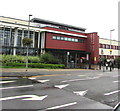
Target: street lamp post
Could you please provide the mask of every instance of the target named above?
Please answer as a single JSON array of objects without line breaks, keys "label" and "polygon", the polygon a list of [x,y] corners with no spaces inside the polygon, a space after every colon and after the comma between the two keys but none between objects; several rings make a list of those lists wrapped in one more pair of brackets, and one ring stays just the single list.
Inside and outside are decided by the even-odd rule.
[{"label": "street lamp post", "polygon": [[111,29],[113,30],[110,30],[110,71],[112,71],[111,67],[112,63],[111,58],[112,60],[111,56],[112,52],[112,46],[111,42],[113,41],[111,41],[112,35],[112,31],[116,30],[115,29]]},{"label": "street lamp post", "polygon": [[111,41],[112,35],[112,31],[116,30],[115,29],[111,29],[113,30],[110,30],[110,50],[111,48]]},{"label": "street lamp post", "polygon": [[[26,71],[28,71],[28,46],[27,44],[27,49],[26,62]],[[30,25],[30,17],[33,15],[29,14],[29,18],[28,25],[28,38],[30,38],[30,33],[29,29]]]}]

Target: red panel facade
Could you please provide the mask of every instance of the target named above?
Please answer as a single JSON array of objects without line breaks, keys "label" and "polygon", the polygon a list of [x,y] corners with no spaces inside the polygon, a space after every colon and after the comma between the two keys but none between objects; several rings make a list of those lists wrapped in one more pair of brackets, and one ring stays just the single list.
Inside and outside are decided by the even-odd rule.
[{"label": "red panel facade", "polygon": [[85,43],[75,42],[68,41],[58,40],[53,40],[52,37],[55,36],[59,36],[73,38],[78,39],[79,37],[70,36],[61,34],[58,34],[46,32],[46,46],[45,47],[49,49],[60,49],[71,50],[75,50],[86,51],[87,50],[86,47],[86,38],[79,38],[81,39],[85,39]]},{"label": "red panel facade", "polygon": [[91,53],[90,55],[90,59],[92,63],[97,64],[99,59],[99,35],[98,37],[97,33],[89,33],[87,36],[87,44],[86,45],[87,51]]},{"label": "red panel facade", "polygon": [[76,32],[67,30],[55,28],[49,27],[43,27],[43,29],[45,29],[57,31],[69,33],[74,34],[82,35],[86,36],[87,34],[81,32],[80,34],[80,32]]}]

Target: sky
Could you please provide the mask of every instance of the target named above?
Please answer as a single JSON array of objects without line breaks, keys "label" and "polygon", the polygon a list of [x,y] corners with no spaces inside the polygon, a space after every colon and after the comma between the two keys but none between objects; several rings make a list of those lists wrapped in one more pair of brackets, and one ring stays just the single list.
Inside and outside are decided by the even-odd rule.
[{"label": "sky", "polygon": [[118,3],[120,0],[1,0],[0,3],[0,16],[2,16],[20,19],[27,20],[28,20],[30,14],[34,15],[30,18],[39,18],[43,19],[57,22],[72,25],[74,26],[86,28],[86,32],[90,33],[91,32],[98,32],[99,37],[101,38],[105,38],[110,39],[110,30],[114,29],[116,30],[112,31],[111,38],[114,40],[118,40]]}]

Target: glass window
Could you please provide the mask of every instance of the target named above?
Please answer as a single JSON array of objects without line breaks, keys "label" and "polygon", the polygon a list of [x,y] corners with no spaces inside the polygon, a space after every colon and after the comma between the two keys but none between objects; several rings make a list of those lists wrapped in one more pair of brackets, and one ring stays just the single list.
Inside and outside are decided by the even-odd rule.
[{"label": "glass window", "polygon": [[3,40],[4,28],[3,27],[1,28],[0,26],[0,46],[4,45],[3,44]]},{"label": "glass window", "polygon": [[106,48],[106,44],[104,44],[104,48]]},{"label": "glass window", "polygon": [[75,40],[73,37],[72,39],[73,43]]},{"label": "glass window", "polygon": [[82,43],[85,43],[85,41],[86,40],[82,39]]},{"label": "glass window", "polygon": [[68,41],[72,41],[72,38],[68,38]]},{"label": "glass window", "polygon": [[68,38],[66,37],[63,39],[66,41],[68,41]]},{"label": "glass window", "polygon": [[11,46],[14,46],[14,35],[15,33],[13,28],[11,38]]},{"label": "glass window", "polygon": [[60,40],[60,36],[57,36],[57,40]]},{"label": "glass window", "polygon": [[7,46],[9,45],[10,33],[10,28],[5,28],[4,37],[4,45]]},{"label": "glass window", "polygon": [[22,31],[20,30],[18,30],[18,35],[17,46],[21,47],[19,46],[21,46],[22,36]]},{"label": "glass window", "polygon": [[61,40],[64,40],[64,37],[61,37]]},{"label": "glass window", "polygon": [[56,39],[56,36],[53,36],[53,39]]},{"label": "glass window", "polygon": [[75,42],[78,42],[78,39],[75,39]]}]

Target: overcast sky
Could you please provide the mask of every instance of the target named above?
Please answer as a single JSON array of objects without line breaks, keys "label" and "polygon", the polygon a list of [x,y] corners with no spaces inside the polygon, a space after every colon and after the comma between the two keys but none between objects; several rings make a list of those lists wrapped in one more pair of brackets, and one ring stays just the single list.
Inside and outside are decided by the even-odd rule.
[{"label": "overcast sky", "polygon": [[111,29],[115,29],[116,30],[112,32],[112,39],[117,40],[118,38],[118,3],[120,0],[1,0],[0,3],[0,16],[10,17],[19,19],[28,20],[28,15],[30,14],[34,15],[30,18],[34,18],[34,17],[48,20],[57,22],[71,25],[85,28],[87,29],[86,32],[98,32],[98,35],[102,38],[110,38],[110,31]]}]

